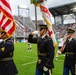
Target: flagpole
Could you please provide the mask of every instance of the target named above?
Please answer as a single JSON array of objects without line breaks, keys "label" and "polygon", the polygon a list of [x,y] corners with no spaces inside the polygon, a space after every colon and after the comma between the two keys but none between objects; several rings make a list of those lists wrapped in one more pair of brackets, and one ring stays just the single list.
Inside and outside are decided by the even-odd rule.
[{"label": "flagpole", "polygon": [[35,5],[35,19],[36,25],[35,23],[36,27],[36,31],[38,29],[37,20],[37,10]]},{"label": "flagpole", "polygon": [[[38,30],[38,26],[37,19],[37,13],[36,4],[35,7],[35,19],[36,25],[35,23],[36,27],[36,30]],[[36,35],[37,41],[37,53],[39,59],[38,51],[39,53],[38,48],[38,35]]]}]

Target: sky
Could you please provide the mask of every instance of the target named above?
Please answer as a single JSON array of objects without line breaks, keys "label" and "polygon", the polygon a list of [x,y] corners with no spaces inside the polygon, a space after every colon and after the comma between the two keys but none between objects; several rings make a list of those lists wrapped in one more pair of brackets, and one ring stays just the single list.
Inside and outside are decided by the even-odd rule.
[{"label": "sky", "polygon": [[[33,21],[35,18],[35,10],[34,5],[30,3],[30,0],[10,0],[11,10],[12,8],[12,14],[14,15],[18,15],[18,5],[23,5],[27,6],[28,9],[29,7],[29,13],[30,11],[29,15]],[[48,9],[50,7],[54,7],[62,5],[69,3],[76,2],[76,0],[47,0],[46,5],[47,3]],[[37,6],[37,19],[40,20],[42,19],[42,15],[39,8]],[[26,12],[28,12],[27,9]]]}]

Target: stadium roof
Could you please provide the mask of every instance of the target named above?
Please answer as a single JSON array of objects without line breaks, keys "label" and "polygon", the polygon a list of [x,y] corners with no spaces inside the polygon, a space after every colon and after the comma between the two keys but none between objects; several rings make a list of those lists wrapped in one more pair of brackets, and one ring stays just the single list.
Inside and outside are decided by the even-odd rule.
[{"label": "stadium roof", "polygon": [[49,9],[53,16],[57,16],[69,14],[74,13],[76,16],[76,2],[72,3],[66,4],[59,6],[53,7],[49,8]]}]

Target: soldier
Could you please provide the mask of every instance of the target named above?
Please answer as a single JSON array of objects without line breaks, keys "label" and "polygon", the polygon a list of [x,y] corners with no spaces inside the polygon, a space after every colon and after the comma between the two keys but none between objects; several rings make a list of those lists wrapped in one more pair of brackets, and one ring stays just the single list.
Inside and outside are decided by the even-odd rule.
[{"label": "soldier", "polygon": [[[47,29],[48,30],[46,25],[39,25],[40,30],[38,31],[40,32],[35,31],[38,33],[33,32],[29,35],[28,40],[28,42],[33,43],[37,43],[38,45],[38,59],[36,67],[36,75],[43,75],[43,74],[47,75],[51,75],[52,71],[52,68],[54,68],[53,60],[54,58],[54,48],[52,39],[48,37],[47,33]],[[40,37],[38,37],[38,42],[36,37],[35,39],[33,36],[35,34],[39,33],[40,33]]]},{"label": "soldier", "polygon": [[76,56],[75,58],[76,54],[76,40],[74,39],[74,35],[75,31],[72,29],[67,29],[67,37],[66,41],[63,46],[60,50],[61,53],[65,53],[64,67],[63,71],[63,75],[69,75],[69,71],[70,71],[72,75],[75,75],[75,68]]},{"label": "soldier", "polygon": [[[12,39],[11,38],[8,38],[7,33],[3,31],[0,31],[0,37],[4,41],[0,42],[0,75],[16,75],[19,72],[17,70],[13,60],[14,45]],[[7,38],[8,38],[8,39]]]}]

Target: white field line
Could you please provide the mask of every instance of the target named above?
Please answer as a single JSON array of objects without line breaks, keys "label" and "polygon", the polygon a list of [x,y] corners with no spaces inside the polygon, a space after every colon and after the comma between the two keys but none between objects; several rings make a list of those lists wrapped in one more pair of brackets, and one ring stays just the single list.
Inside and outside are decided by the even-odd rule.
[{"label": "white field line", "polygon": [[28,63],[22,64],[23,66],[26,65],[32,64],[38,62],[36,61],[32,61],[34,62],[30,62]]},{"label": "white field line", "polygon": [[[34,62],[30,62],[22,64],[23,66],[26,65],[32,64],[38,62],[36,61],[32,61]],[[35,57],[25,56],[23,57],[32,58],[37,58]],[[61,55],[58,57],[63,56],[65,55]],[[62,60],[57,60],[60,61],[64,61]]]},{"label": "white field line", "polygon": [[[37,62],[38,61],[34,61],[32,62],[28,62],[30,63],[21,64],[24,66],[25,65],[29,65]],[[57,60],[60,61],[64,61],[62,60]]]}]

